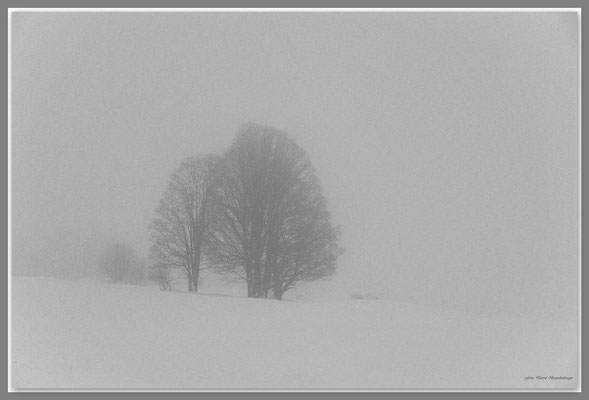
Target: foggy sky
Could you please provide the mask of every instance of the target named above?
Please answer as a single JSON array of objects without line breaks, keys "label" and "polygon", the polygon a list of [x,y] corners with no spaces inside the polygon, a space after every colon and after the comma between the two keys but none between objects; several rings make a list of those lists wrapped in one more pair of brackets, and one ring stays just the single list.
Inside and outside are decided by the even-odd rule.
[{"label": "foggy sky", "polygon": [[338,275],[326,286],[333,294],[365,291],[389,298],[491,312],[554,318],[577,317],[578,255],[578,16],[572,13],[16,13],[12,15],[12,159],[13,271],[18,272],[80,267],[92,263],[101,244],[113,240],[126,240],[145,256],[149,247],[147,227],[171,173],[185,156],[221,152],[229,147],[241,123],[263,122],[287,132],[307,151],[325,190],[335,222],[341,227],[345,255],[340,258]]}]

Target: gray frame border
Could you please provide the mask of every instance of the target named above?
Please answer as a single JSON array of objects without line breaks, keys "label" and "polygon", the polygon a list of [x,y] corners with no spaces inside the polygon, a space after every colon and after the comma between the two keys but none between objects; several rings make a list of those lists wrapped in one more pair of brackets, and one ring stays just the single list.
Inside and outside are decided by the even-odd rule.
[{"label": "gray frame border", "polygon": [[[492,2],[481,0],[473,7],[473,1],[456,0],[448,1],[401,1],[369,0],[365,1],[343,0],[336,2],[301,0],[276,2],[271,0],[227,1],[206,1],[170,0],[166,1],[148,0],[141,1],[89,0],[82,1],[62,0],[45,1],[41,0],[20,1],[10,0],[3,2],[6,6],[5,23],[8,23],[8,8],[44,8],[67,7],[78,8],[95,7],[130,8],[145,7],[156,8],[241,7],[364,7],[449,8],[582,8],[583,1],[496,1]],[[408,398],[413,399],[432,396],[443,399],[468,398],[512,398],[512,396],[524,398],[583,398],[581,392],[480,392],[396,392],[392,393],[351,391],[346,393],[340,392],[293,392],[287,393],[265,392],[168,392],[162,391],[149,393],[127,392],[118,393],[106,392],[8,392],[8,379],[7,363],[2,363],[2,370],[4,374],[3,388],[0,392],[0,399],[24,399],[41,397],[51,399],[133,398],[137,399],[152,398],[156,399],[172,397],[177,398],[241,398],[248,399],[271,398],[341,398],[362,398],[366,396],[372,398]],[[7,42],[8,26],[2,32],[2,44],[5,61],[2,65],[5,77],[7,77]],[[8,211],[8,182],[4,186],[6,195],[2,197],[2,206]],[[2,315],[7,317],[7,306],[8,296],[2,296]],[[6,261],[8,252],[8,236],[2,243],[3,256]],[[8,155],[8,131],[2,142],[4,154]],[[3,120],[7,128],[8,109],[5,103],[2,109]],[[0,274],[2,287],[7,291],[7,274]],[[7,161],[2,164],[3,180],[8,178]],[[2,342],[7,344],[7,329],[2,329]],[[581,30],[581,43],[587,43],[587,33]],[[582,340],[586,334],[586,323],[582,320]],[[5,93],[9,92],[7,79],[2,82]],[[3,359],[7,359],[7,346],[2,346]],[[581,284],[582,288],[586,286],[587,276],[583,276]],[[589,144],[583,142],[581,152],[588,149]],[[582,301],[582,310],[587,304],[586,296]],[[3,217],[6,227],[8,220],[8,212]],[[587,240],[582,238],[582,248],[584,251]],[[581,221],[582,227],[587,220],[583,215]],[[582,166],[582,177],[586,172],[586,166]],[[582,82],[581,92],[588,83]],[[582,188],[586,183],[587,178],[582,179]],[[583,349],[582,361],[585,357],[586,349]],[[582,369],[582,383],[586,374]],[[4,324],[7,328],[7,318],[3,318]],[[585,59],[582,47],[582,64]],[[581,108],[584,116],[586,106]],[[7,228],[3,234],[9,235]],[[585,198],[585,189],[581,195]],[[7,95],[2,101],[7,102]]]}]

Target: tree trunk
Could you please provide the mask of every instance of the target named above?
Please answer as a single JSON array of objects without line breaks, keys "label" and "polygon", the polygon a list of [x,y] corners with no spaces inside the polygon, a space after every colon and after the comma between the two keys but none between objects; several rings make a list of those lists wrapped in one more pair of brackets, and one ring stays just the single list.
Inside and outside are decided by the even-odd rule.
[{"label": "tree trunk", "polygon": [[262,298],[263,296],[263,282],[260,270],[258,266],[258,273],[256,274],[255,291],[256,291],[255,296],[257,298]]},{"label": "tree trunk", "polygon": [[253,297],[253,286],[252,281],[251,270],[248,265],[245,269],[246,271],[246,277],[247,293],[247,297],[249,298]]},{"label": "tree trunk", "polygon": [[275,286],[273,290],[273,294],[274,298],[278,300],[282,300],[282,298],[284,293],[282,289]]},{"label": "tree trunk", "polygon": [[271,287],[272,275],[271,263],[269,262],[269,258],[268,256],[264,266],[264,270],[262,278],[263,281],[262,286],[262,296],[265,298],[269,298],[269,292]]},{"label": "tree trunk", "polygon": [[189,292],[193,291],[193,287],[192,272],[192,267],[189,262],[188,264],[188,268],[186,268],[187,277],[188,285],[188,290]]},{"label": "tree trunk", "polygon": [[200,260],[198,257],[197,260],[195,262],[194,268],[192,272],[193,287],[193,291],[196,292],[198,291],[198,283],[200,268]]}]

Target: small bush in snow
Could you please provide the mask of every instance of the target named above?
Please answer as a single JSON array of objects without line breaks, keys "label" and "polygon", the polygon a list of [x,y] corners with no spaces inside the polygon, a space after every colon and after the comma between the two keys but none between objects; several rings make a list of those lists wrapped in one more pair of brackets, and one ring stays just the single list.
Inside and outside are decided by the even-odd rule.
[{"label": "small bush in snow", "polygon": [[357,291],[353,291],[351,295],[351,298],[357,300],[364,300],[362,299],[369,300],[377,300],[378,298],[377,296],[370,294],[363,294]]},{"label": "small bush in snow", "polygon": [[157,283],[161,291],[172,291],[172,277],[171,273],[170,268],[163,265],[156,265],[151,268],[151,273],[150,277],[153,282]]}]

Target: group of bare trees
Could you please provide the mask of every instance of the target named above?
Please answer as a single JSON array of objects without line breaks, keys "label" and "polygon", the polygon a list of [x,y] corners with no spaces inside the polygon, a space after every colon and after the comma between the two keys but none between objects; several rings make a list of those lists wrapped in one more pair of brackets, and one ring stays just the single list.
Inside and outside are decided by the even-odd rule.
[{"label": "group of bare trees", "polygon": [[203,265],[229,277],[246,282],[248,297],[273,297],[281,300],[284,293],[299,283],[328,277],[334,273],[337,258],[343,250],[337,245],[338,233],[332,223],[323,192],[312,166],[303,149],[284,133],[270,127],[249,123],[241,128],[233,144],[223,156],[191,157],[183,161],[174,173],[156,211],[156,217],[151,225],[151,258],[157,271],[158,281],[169,279],[168,270],[181,269],[187,278],[189,291],[197,291],[199,275]]}]

